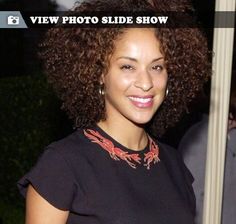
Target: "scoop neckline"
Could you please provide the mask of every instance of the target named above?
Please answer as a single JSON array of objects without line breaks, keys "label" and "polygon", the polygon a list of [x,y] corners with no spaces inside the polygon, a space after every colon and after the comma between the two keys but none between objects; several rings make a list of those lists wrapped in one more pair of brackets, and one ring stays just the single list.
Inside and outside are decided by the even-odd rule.
[{"label": "scoop neckline", "polygon": [[96,126],[89,128],[85,128],[83,129],[83,133],[90,141],[90,142],[98,144],[102,149],[107,151],[112,159],[118,161],[116,160],[126,161],[130,167],[134,168],[135,169],[137,168],[138,164],[143,164],[143,166],[145,166],[147,170],[149,170],[151,166],[160,161],[159,154],[159,148],[155,141],[153,141],[151,137],[148,136],[148,140],[149,140],[146,147],[142,150],[136,151],[128,148],[123,145],[117,141],[101,128],[97,125]]}]

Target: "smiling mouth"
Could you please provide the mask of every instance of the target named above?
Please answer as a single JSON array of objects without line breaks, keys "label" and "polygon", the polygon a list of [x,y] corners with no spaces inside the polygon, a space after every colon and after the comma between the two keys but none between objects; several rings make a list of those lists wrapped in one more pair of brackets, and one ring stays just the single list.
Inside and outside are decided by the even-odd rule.
[{"label": "smiling mouth", "polygon": [[153,97],[144,97],[146,98],[140,97],[135,97],[131,96],[127,98],[131,99],[130,100],[142,103],[146,103],[152,101]]},{"label": "smiling mouth", "polygon": [[139,108],[147,108],[152,107],[153,103],[153,96],[140,97],[134,96],[130,96],[127,98],[129,98],[133,105]]}]

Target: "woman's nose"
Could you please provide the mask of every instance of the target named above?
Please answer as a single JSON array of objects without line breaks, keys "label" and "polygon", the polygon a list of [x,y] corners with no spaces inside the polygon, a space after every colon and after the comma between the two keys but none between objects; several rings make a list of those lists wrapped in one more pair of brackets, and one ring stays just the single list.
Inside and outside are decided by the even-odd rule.
[{"label": "woman's nose", "polygon": [[145,70],[145,71],[140,72],[138,75],[136,80],[134,84],[136,88],[140,88],[141,89],[145,92],[149,91],[153,86],[153,81],[151,76],[148,71]]}]

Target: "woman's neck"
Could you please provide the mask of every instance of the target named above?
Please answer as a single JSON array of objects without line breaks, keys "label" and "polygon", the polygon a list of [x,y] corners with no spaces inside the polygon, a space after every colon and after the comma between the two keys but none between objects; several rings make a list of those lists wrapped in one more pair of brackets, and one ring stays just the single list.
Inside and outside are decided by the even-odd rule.
[{"label": "woman's neck", "polygon": [[128,148],[135,151],[139,151],[145,148],[148,142],[148,138],[144,128],[127,120],[126,122],[122,122],[118,120],[114,120],[106,119],[105,121],[101,121],[97,123],[97,125],[118,142]]}]

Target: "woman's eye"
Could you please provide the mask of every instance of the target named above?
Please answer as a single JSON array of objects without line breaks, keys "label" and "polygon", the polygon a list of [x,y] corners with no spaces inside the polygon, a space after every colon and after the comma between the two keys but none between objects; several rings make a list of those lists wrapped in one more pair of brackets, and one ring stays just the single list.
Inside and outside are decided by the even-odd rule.
[{"label": "woman's eye", "polygon": [[153,66],[152,69],[158,71],[162,71],[163,70],[163,66],[159,65],[155,65],[157,66]]},{"label": "woman's eye", "polygon": [[135,68],[133,66],[129,65],[124,65],[119,68],[122,70],[133,70]]}]

